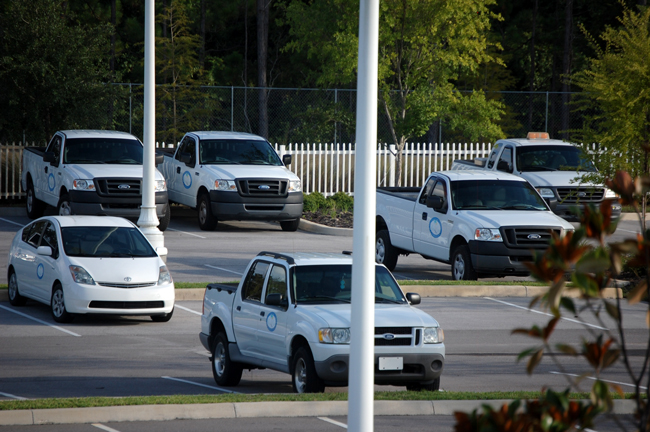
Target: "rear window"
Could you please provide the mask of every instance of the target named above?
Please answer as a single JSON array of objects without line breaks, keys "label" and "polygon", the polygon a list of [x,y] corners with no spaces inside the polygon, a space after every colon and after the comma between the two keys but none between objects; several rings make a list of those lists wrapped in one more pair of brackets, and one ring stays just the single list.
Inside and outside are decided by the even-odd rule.
[{"label": "rear window", "polygon": [[133,227],[65,227],[61,229],[63,246],[66,255],[80,257],[153,257],[157,256],[156,252],[139,230]]}]

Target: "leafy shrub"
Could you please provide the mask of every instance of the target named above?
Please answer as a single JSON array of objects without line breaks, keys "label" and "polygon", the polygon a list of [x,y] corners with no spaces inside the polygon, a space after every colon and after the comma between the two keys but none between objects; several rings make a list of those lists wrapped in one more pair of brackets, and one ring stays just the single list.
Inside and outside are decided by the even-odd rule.
[{"label": "leafy shrub", "polygon": [[335,209],[345,212],[353,211],[354,202],[354,198],[344,192],[340,191],[335,194],[327,198],[327,200],[334,204],[331,206]]},{"label": "leafy shrub", "polygon": [[303,200],[303,210],[306,212],[317,212],[321,208],[325,208],[326,199],[321,193],[317,192],[313,192],[310,194],[303,194],[304,199]]}]

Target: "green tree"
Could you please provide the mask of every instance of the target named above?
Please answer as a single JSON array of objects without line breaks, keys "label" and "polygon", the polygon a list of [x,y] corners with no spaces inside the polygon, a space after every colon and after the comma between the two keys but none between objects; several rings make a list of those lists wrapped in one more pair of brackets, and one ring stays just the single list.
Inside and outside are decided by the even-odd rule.
[{"label": "green tree", "polygon": [[[502,135],[501,129],[495,124],[502,112],[502,105],[497,101],[487,99],[481,91],[459,92],[456,83],[459,78],[478,74],[480,65],[500,61],[488,51],[493,44],[488,41],[491,20],[498,20],[500,16],[490,11],[493,0],[387,0],[380,3],[379,50],[379,84],[381,109],[388,119],[390,136],[397,146],[397,179],[401,173],[401,153],[408,139],[424,135],[437,119],[451,125],[468,140],[495,139]],[[311,73],[319,86],[341,85],[352,86],[356,79],[358,41],[359,2],[355,0],[315,0],[311,2],[286,1],[282,4],[293,40],[287,44],[286,50],[306,51],[308,58],[317,59],[322,68]]]},{"label": "green tree", "polygon": [[109,66],[110,40],[112,29],[109,24],[82,25],[77,22],[75,14],[68,10],[65,3],[42,0],[35,0],[28,2],[16,1],[8,3],[0,18],[0,103],[3,107],[3,114],[0,118],[0,139],[17,139],[26,134],[28,139],[44,142],[56,129],[69,128],[111,128],[113,123],[110,113],[113,87],[105,84],[113,79]]}]

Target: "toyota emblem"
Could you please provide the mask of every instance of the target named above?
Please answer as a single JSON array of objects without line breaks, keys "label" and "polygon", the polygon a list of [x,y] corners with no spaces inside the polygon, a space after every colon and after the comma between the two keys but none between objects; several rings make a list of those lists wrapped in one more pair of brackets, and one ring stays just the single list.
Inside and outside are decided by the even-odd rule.
[{"label": "toyota emblem", "polygon": [[124,280],[125,282],[129,282],[133,279],[130,277],[125,277]]},{"label": "toyota emblem", "polygon": [[123,190],[130,189],[130,185],[126,184],[120,184],[118,187],[118,189]]}]

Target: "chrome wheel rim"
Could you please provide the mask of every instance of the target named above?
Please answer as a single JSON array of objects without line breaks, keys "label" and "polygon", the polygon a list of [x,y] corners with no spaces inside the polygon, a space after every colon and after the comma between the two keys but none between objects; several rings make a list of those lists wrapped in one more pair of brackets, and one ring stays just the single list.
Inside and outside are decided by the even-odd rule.
[{"label": "chrome wheel rim", "polygon": [[30,187],[27,192],[27,196],[26,205],[28,212],[32,213],[33,201],[33,191]]},{"label": "chrome wheel rim", "polygon": [[201,201],[199,209],[199,220],[201,224],[205,224],[207,219],[207,207],[205,201]]},{"label": "chrome wheel rim", "polygon": [[306,388],[307,380],[307,376],[306,365],[304,359],[300,358],[296,364],[294,374],[294,380],[296,389],[298,393],[304,393]]},{"label": "chrome wheel rim", "polygon": [[18,289],[17,288],[17,283],[15,273],[12,273],[9,281],[8,290],[8,294],[10,299],[15,299],[17,294]]},{"label": "chrome wheel rim", "polygon": [[72,215],[70,205],[68,201],[63,201],[60,206],[59,211],[59,215]]},{"label": "chrome wheel rim", "polygon": [[383,239],[379,238],[376,242],[376,261],[379,263],[383,263],[385,256],[385,245]]},{"label": "chrome wheel rim", "polygon": [[464,260],[461,254],[458,254],[455,259],[454,262],[454,271],[455,279],[458,280],[462,280],[464,275],[465,269],[465,265]]},{"label": "chrome wheel rim", "polygon": [[63,292],[60,288],[54,294],[52,298],[52,308],[53,314],[57,317],[61,317],[65,311]]},{"label": "chrome wheel rim", "polygon": [[225,348],[223,344],[219,343],[216,348],[215,351],[213,362],[215,373],[219,376],[223,376],[225,368]]}]

